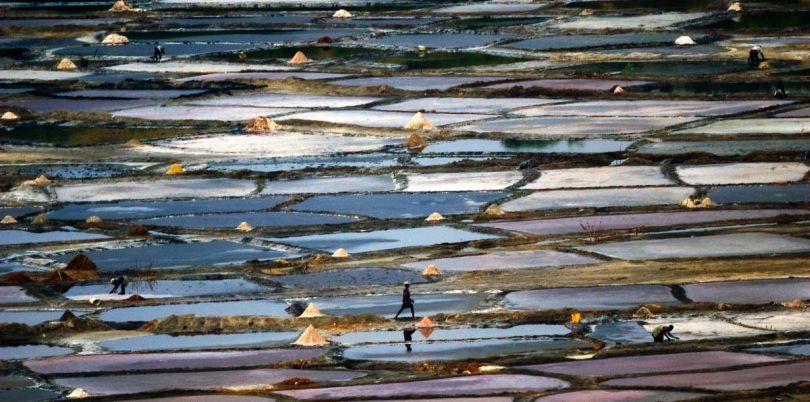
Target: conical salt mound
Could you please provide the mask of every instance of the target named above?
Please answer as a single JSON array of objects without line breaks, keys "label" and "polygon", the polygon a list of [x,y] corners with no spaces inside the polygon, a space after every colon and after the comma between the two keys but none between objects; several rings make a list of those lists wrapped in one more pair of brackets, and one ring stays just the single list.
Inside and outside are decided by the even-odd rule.
[{"label": "conical salt mound", "polygon": [[64,58],[60,60],[56,66],[57,70],[67,71],[68,70],[76,70],[77,66],[70,59]]},{"label": "conical salt mound", "polygon": [[625,91],[621,86],[617,85],[616,85],[609,91],[613,94],[620,94],[625,92]]},{"label": "conical salt mound", "polygon": [[770,69],[770,66],[768,62],[766,61],[764,61],[759,63],[758,68],[760,70],[766,70]]},{"label": "conical salt mound", "polygon": [[299,317],[302,318],[320,317],[324,315],[314,303],[310,303],[307,307],[302,313]]},{"label": "conical salt mound", "polygon": [[77,316],[69,310],[66,310],[63,314],[59,319],[59,321],[66,322],[64,321],[69,321],[77,318]]},{"label": "conical salt mound", "polygon": [[437,212],[433,212],[424,220],[430,222],[435,222],[440,221],[445,219],[442,215]]},{"label": "conical salt mound", "polygon": [[679,46],[691,45],[695,45],[697,44],[691,37],[687,36],[681,36],[676,39],[674,43]]},{"label": "conical salt mound", "polygon": [[435,330],[435,328],[433,327],[428,327],[424,328],[419,328],[418,330],[421,335],[426,339],[428,339],[432,334]]},{"label": "conical salt mound", "polygon": [[67,264],[65,270],[84,271],[97,271],[97,267],[95,263],[85,254],[80,252]]},{"label": "conical salt mound", "polygon": [[51,182],[46,176],[42,175],[39,176],[33,180],[33,183],[39,186],[45,186],[51,183]]},{"label": "conical salt mound", "polygon": [[33,224],[38,225],[42,225],[46,223],[47,223],[47,219],[46,214],[42,213],[42,214],[37,215],[32,221]]},{"label": "conical salt mound", "polygon": [[19,118],[19,116],[14,113],[10,111],[8,111],[4,113],[0,119],[8,121],[14,120],[18,120]]},{"label": "conical salt mound", "polygon": [[242,221],[235,229],[235,230],[243,232],[249,232],[253,230],[253,228],[248,222]]},{"label": "conical salt mound", "polygon": [[183,174],[184,172],[184,168],[179,164],[173,164],[169,166],[169,167],[166,171],[167,176],[168,175],[174,175]]},{"label": "conical salt mound", "polygon": [[245,131],[251,133],[265,133],[278,131],[282,126],[275,122],[271,119],[265,116],[257,116],[250,120],[245,127]]},{"label": "conical salt mound", "polygon": [[331,16],[334,18],[352,18],[352,14],[346,10],[344,9],[339,9]]},{"label": "conical salt mound", "polygon": [[118,34],[109,34],[103,39],[101,43],[103,44],[112,45],[117,45],[124,44],[128,43],[128,38],[122,35]]},{"label": "conical salt mound", "polygon": [[302,51],[297,51],[297,52],[288,62],[288,64],[303,64],[310,63],[312,60],[307,57]]},{"label": "conical salt mound", "polygon": [[788,302],[782,303],[784,307],[799,309],[803,309],[807,307],[806,303],[800,299],[795,299],[795,300]]},{"label": "conical salt mound", "polygon": [[655,316],[651,311],[651,310],[644,306],[641,306],[633,315],[633,317],[637,318],[646,319],[651,319],[655,317]]},{"label": "conical salt mound", "polygon": [[743,10],[740,2],[735,2],[728,7],[727,11],[732,12],[740,12]]},{"label": "conical salt mound", "polygon": [[423,319],[418,322],[418,323],[414,325],[418,328],[431,328],[436,327],[436,324],[431,320],[427,317],[424,317]]},{"label": "conical salt mound", "polygon": [[12,224],[17,223],[17,221],[13,216],[7,215],[1,220],[0,219],[0,224]]},{"label": "conical salt mound", "polygon": [[416,133],[411,133],[405,142],[405,147],[411,149],[421,149],[426,147],[427,143],[423,137]]},{"label": "conical salt mound", "polygon": [[67,395],[67,398],[72,399],[78,399],[87,398],[91,396],[88,392],[81,388],[75,388],[71,393]]},{"label": "conical salt mound", "polygon": [[593,14],[593,10],[588,8],[586,8],[582,10],[579,15],[582,16],[592,16]]},{"label": "conical salt mound", "polygon": [[86,223],[98,223],[102,222],[102,219],[100,217],[93,215],[91,216],[90,216],[86,219]]},{"label": "conical salt mound", "polygon": [[323,346],[328,345],[329,341],[325,338],[319,334],[313,325],[309,325],[306,329],[292,345],[307,346]]},{"label": "conical salt mound", "polygon": [[405,129],[414,130],[422,129],[423,130],[433,130],[434,128],[431,122],[427,120],[421,111],[416,113],[404,127]]},{"label": "conical salt mound", "polygon": [[496,204],[492,204],[484,211],[485,215],[490,216],[501,216],[505,215],[505,212],[500,205]]},{"label": "conical salt mound", "polygon": [[347,250],[343,248],[338,248],[332,255],[332,257],[337,258],[346,258],[350,256],[350,255]]},{"label": "conical salt mound", "polygon": [[700,201],[700,207],[704,208],[708,207],[712,207],[715,205],[713,201],[708,197],[707,197]]},{"label": "conical salt mound", "polygon": [[140,146],[141,144],[140,140],[136,138],[132,138],[125,143],[126,146]]},{"label": "conical salt mound", "polygon": [[117,0],[109,10],[110,11],[132,11],[131,7],[126,4],[123,0]]},{"label": "conical salt mound", "polygon": [[423,270],[422,275],[425,276],[439,276],[442,274],[441,273],[436,265],[430,264]]}]

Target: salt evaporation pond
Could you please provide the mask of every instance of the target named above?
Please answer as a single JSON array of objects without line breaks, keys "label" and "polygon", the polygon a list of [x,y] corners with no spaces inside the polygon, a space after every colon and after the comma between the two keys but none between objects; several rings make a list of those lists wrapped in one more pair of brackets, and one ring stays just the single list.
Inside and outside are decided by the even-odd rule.
[{"label": "salt evaporation pond", "polygon": [[750,118],[746,119],[733,119],[717,121],[702,126],[675,131],[671,134],[678,135],[683,134],[694,135],[722,136],[741,135],[798,135],[810,132],[810,118]]},{"label": "salt evaporation pond", "polygon": [[[53,52],[56,56],[106,57],[147,58],[152,54],[155,45],[151,43],[145,43],[131,42],[123,46],[114,46],[95,44],[87,44],[79,46],[69,46],[58,49]],[[234,52],[245,49],[246,45],[237,43],[160,43],[167,53],[176,56],[196,56],[215,53]]]},{"label": "salt evaporation pond", "polygon": [[442,14],[490,14],[513,13],[519,13],[533,11],[545,6],[543,3],[532,4],[514,3],[515,4],[505,3],[493,3],[489,4],[485,3],[483,4],[475,4],[452,6],[444,7],[432,10],[433,13]]},{"label": "salt evaporation pond", "polygon": [[[166,42],[227,43],[237,43],[241,44],[257,42],[271,44],[278,44],[284,42],[293,42],[314,41],[324,36],[329,36],[334,39],[354,34],[361,34],[367,32],[366,30],[352,29],[336,29],[288,30],[284,29],[256,30],[244,30],[178,30],[131,32],[127,33],[128,38],[135,41],[142,40]],[[118,47],[125,47],[131,44],[127,45]]]},{"label": "salt evaporation pond", "polygon": [[[43,175],[52,179],[56,178],[61,179],[81,179],[108,178],[136,172],[140,168],[147,166],[149,164],[119,163],[55,163],[51,164],[43,163],[39,164],[12,164],[0,165],[0,175],[9,176],[36,176]],[[1,215],[3,208],[0,208]]]},{"label": "salt evaporation pond", "polygon": [[542,80],[530,80],[496,84],[487,86],[484,88],[499,89],[508,89],[516,87],[530,88],[535,87],[551,90],[563,90],[568,91],[572,90],[579,91],[607,91],[617,86],[624,88],[629,88],[653,84],[649,81],[610,80],[586,79],[544,79]]},{"label": "salt evaporation pond", "polygon": [[199,61],[190,62],[186,61],[163,61],[159,63],[133,62],[106,67],[107,70],[116,71],[146,72],[153,73],[187,73],[191,74],[214,73],[226,73],[248,71],[284,71],[296,69],[295,67],[289,66],[258,64],[209,62]]},{"label": "salt evaporation pond", "polygon": [[605,382],[604,385],[627,387],[648,385],[652,383],[662,387],[680,388],[684,387],[722,391],[752,390],[783,386],[807,380],[807,372],[810,368],[810,362],[806,361],[797,362],[753,368],[723,371],[718,371],[702,373],[688,373],[617,379]]},{"label": "salt evaporation pond", "polygon": [[388,175],[378,175],[374,176],[320,177],[296,180],[276,181],[267,181],[260,195],[277,194],[338,193],[345,192],[355,193],[368,192],[381,192],[392,191],[396,188],[392,176]]},{"label": "salt evaporation pond", "polygon": [[190,229],[233,229],[242,222],[248,222],[253,228],[306,226],[317,225],[334,225],[358,221],[358,218],[311,213],[289,212],[249,212],[245,213],[216,214],[160,217],[137,221],[137,223],[148,226],[175,227]]},{"label": "salt evaporation pond", "polygon": [[441,34],[393,34],[374,39],[370,42],[378,45],[411,49],[421,46],[444,49],[453,48],[469,48],[480,47],[512,37],[512,35],[484,34],[445,33]]},{"label": "salt evaporation pond", "polygon": [[23,207],[0,207],[0,215],[5,216],[9,215],[14,217],[19,218],[23,216],[32,214],[40,212],[43,208],[31,206],[25,206]]},{"label": "salt evaporation pond", "polygon": [[734,234],[681,238],[673,238],[606,243],[590,246],[580,246],[578,249],[611,257],[627,260],[704,258],[735,256],[763,255],[810,252],[810,240],[800,238],[767,233],[739,233]]},{"label": "salt evaporation pond", "polygon": [[608,75],[643,76],[670,76],[674,73],[679,76],[710,76],[727,73],[747,70],[748,66],[742,58],[738,61],[681,61],[677,60],[663,61],[614,62],[597,62],[566,67],[556,70],[561,71],[584,74],[593,73]]},{"label": "salt evaporation pond", "polygon": [[[362,315],[367,314],[394,317],[401,305],[401,295],[347,296],[323,297],[316,297],[309,300],[317,305],[323,313],[331,315]],[[420,294],[415,291],[412,295],[415,302],[417,316],[428,316],[442,313],[450,314],[473,311],[487,296],[483,294],[469,293]]]},{"label": "salt evaporation pond", "polygon": [[[66,311],[60,310],[0,310],[0,323],[20,323],[32,326],[45,322],[58,320]],[[83,314],[83,312],[74,311],[75,315],[79,316]]]},{"label": "salt evaporation pond", "polygon": [[158,89],[130,89],[126,90],[114,89],[85,89],[55,93],[54,96],[68,98],[93,98],[116,99],[170,99],[189,96],[202,94],[208,91],[206,90]]},{"label": "salt evaporation pond", "polygon": [[27,294],[25,290],[21,287],[17,286],[0,286],[0,304],[4,304],[31,303],[39,300]]},{"label": "salt evaporation pond", "polygon": [[664,402],[675,402],[696,399],[707,395],[699,393],[650,390],[585,390],[583,391],[566,392],[538,398],[534,402],[589,402],[593,401],[608,402],[645,402],[649,401]]},{"label": "salt evaporation pond", "polygon": [[[530,324],[528,325],[519,325],[507,328],[487,327],[453,328],[449,329],[431,328],[422,332],[418,331],[412,334],[412,340],[417,341],[451,341],[481,339],[494,339],[548,336],[565,336],[571,332],[564,325]],[[333,337],[332,341],[348,345],[374,343],[404,343],[403,331],[368,331],[366,332],[352,332]]]},{"label": "salt evaporation pond", "polygon": [[407,281],[414,284],[427,282],[422,276],[415,273],[395,269],[377,268],[353,268],[351,269],[342,269],[302,274],[266,277],[267,279],[280,284],[285,287],[311,289],[322,289],[355,287],[375,285],[399,285]]},{"label": "salt evaporation pond", "polygon": [[599,215],[565,218],[485,223],[476,225],[537,235],[553,235],[627,229],[693,225],[697,224],[727,221],[765,219],[783,216],[803,215],[810,212],[799,209],[758,209],[754,210],[728,210],[706,211],[672,212],[629,214]]},{"label": "salt evaporation pond", "polygon": [[[584,49],[628,45],[640,45],[671,44],[674,40],[673,34],[669,33],[627,33],[625,34],[595,35],[573,34],[575,35],[549,35],[536,37],[508,44],[507,47],[541,51],[576,49]],[[697,41],[704,39],[706,35],[696,34],[691,37]],[[604,89],[610,89],[610,87]]]},{"label": "salt evaporation pond", "polygon": [[464,272],[482,270],[503,270],[542,267],[554,267],[572,265],[584,265],[601,263],[601,260],[586,256],[550,250],[529,250],[525,251],[513,251],[493,252],[485,254],[468,256],[426,260],[402,265],[401,267],[420,271],[429,265],[436,265],[441,272]]},{"label": "salt evaporation pond", "polygon": [[30,345],[14,346],[8,346],[0,347],[0,361],[5,360],[16,360],[42,357],[66,355],[74,353],[73,349],[63,347],[35,344]]},{"label": "salt evaporation pond", "polygon": [[789,118],[796,117],[810,117],[810,108],[801,108],[803,109],[799,109],[781,113],[776,114],[775,117],[785,117]]},{"label": "salt evaporation pond", "polygon": [[[150,267],[154,269],[177,269],[208,266],[217,266],[238,264],[254,260],[266,260],[291,257],[288,253],[276,250],[264,248],[223,240],[213,240],[215,241],[171,244],[157,244],[123,248],[86,251],[86,255],[97,264],[101,272],[111,272]],[[62,255],[54,258],[58,261],[67,263],[75,256],[71,255]]]},{"label": "salt evaporation pond", "polygon": [[572,308],[583,310],[618,310],[631,308],[643,304],[673,304],[680,303],[672,294],[670,288],[662,285],[618,285],[612,286],[557,288],[512,292],[506,295],[505,301],[508,308],[523,310],[546,310]]},{"label": "salt evaporation pond", "polygon": [[406,175],[407,185],[404,190],[408,192],[441,192],[464,191],[490,191],[503,190],[515,184],[523,178],[523,174],[518,171],[497,171],[493,172],[469,172],[447,173],[409,173]]},{"label": "salt evaporation pond", "polygon": [[711,14],[701,12],[685,13],[671,12],[658,14],[631,16],[620,15],[612,16],[595,16],[576,18],[569,21],[556,23],[552,27],[565,30],[590,30],[613,29],[636,29],[651,30],[668,27],[677,24],[700,19]]},{"label": "salt evaporation pond", "polygon": [[743,326],[717,319],[716,317],[704,316],[698,316],[694,317],[686,316],[669,316],[650,319],[645,319],[643,327],[651,333],[656,327],[664,325],[673,325],[675,329],[674,331],[683,341],[714,339],[740,337],[752,337],[772,334],[772,331],[762,330]]},{"label": "salt evaporation pond", "polygon": [[313,360],[326,354],[324,349],[271,349],[268,350],[171,353],[123,354],[90,355],[55,357],[27,361],[23,364],[29,369],[37,373],[46,375],[82,373],[165,370],[178,369],[206,369],[266,366],[286,361],[301,360]]},{"label": "salt evaporation pond", "polygon": [[502,204],[502,208],[506,211],[515,212],[524,211],[583,208],[629,207],[638,206],[661,205],[676,205],[695,191],[690,187],[666,187],[662,188],[635,188],[630,191],[626,189],[596,189],[574,190],[561,190],[537,192]]},{"label": "salt evaporation pond", "polygon": [[150,202],[128,201],[109,203],[97,203],[69,204],[48,213],[48,218],[56,220],[83,220],[92,215],[98,216],[104,220],[150,218],[154,217],[184,214],[219,213],[242,212],[264,210],[272,208],[285,201],[286,197],[271,197],[256,198],[176,200]]},{"label": "salt evaporation pond", "polygon": [[579,349],[592,349],[592,344],[583,341],[563,338],[559,339],[547,339],[517,340],[498,340],[456,341],[421,343],[413,343],[409,352],[404,344],[378,344],[354,346],[347,348],[343,354],[344,358],[354,360],[387,361],[406,362],[480,359],[530,353],[534,355],[542,355],[559,356],[572,353]]},{"label": "salt evaporation pond", "polygon": [[708,185],[739,184],[781,183],[801,181],[810,169],[806,164],[796,162],[764,163],[740,163],[687,166],[683,165],[676,167],[676,173],[681,180],[689,184]]},{"label": "salt evaporation pond", "polygon": [[810,280],[802,279],[774,279],[768,280],[737,281],[701,283],[682,285],[689,299],[696,302],[715,302],[749,304],[761,304],[775,302],[781,302],[798,299],[805,300],[810,299]]},{"label": "salt evaporation pond", "polygon": [[[338,167],[353,167],[376,168],[388,167],[398,165],[399,161],[396,155],[384,153],[373,153],[369,154],[348,154],[336,156],[306,156],[284,157],[261,159],[242,159],[232,162],[208,163],[209,169],[219,171],[239,171],[244,170],[256,172],[270,172],[300,170],[304,169]],[[328,140],[335,141],[335,137]],[[339,145],[334,146],[339,149]]]},{"label": "salt evaporation pond", "polygon": [[[278,118],[279,121],[293,120],[314,121],[335,124],[379,128],[393,128],[402,129],[415,114],[408,112],[395,112],[371,110],[334,110],[332,111],[318,111],[295,113]],[[425,117],[435,126],[441,126],[484,119],[493,117],[491,115],[473,114],[426,113]]]},{"label": "salt evaporation pond", "polygon": [[189,120],[204,121],[248,121],[257,116],[277,116],[302,110],[293,108],[269,108],[238,106],[197,106],[175,105],[159,105],[134,108],[118,111],[111,114],[115,117],[123,117],[148,120],[179,121]]},{"label": "salt evaporation pond", "polygon": [[[182,297],[237,294],[248,294],[269,291],[267,287],[240,278],[235,279],[187,280],[159,280],[143,283],[136,281],[131,281],[127,287],[129,294],[138,294],[143,297],[150,298]],[[86,300],[91,297],[100,298],[115,298],[119,295],[109,294],[110,284],[102,284],[78,284],[71,287],[63,296],[72,300]]]},{"label": "salt evaporation pond", "polygon": [[329,195],[312,197],[293,205],[293,209],[302,211],[323,212],[368,216],[380,219],[411,218],[424,218],[433,212],[438,212],[444,216],[477,213],[482,206],[506,196],[505,192],[458,192],[456,193],[398,194]]},{"label": "salt evaporation pond", "polygon": [[709,117],[735,114],[773,107],[790,103],[789,101],[700,101],[618,100],[609,100],[605,101],[588,101],[526,108],[516,111],[516,114],[530,117],[547,116],[596,116],[619,117],[679,117],[690,116]]},{"label": "salt evaporation pond", "polygon": [[648,118],[640,117],[527,117],[525,118],[501,119],[480,122],[458,128],[458,130],[482,133],[502,133],[525,137],[567,137],[630,134],[641,133],[686,123],[696,120],[691,117]]},{"label": "salt evaporation pond", "polygon": [[82,241],[105,239],[110,237],[102,234],[93,233],[61,231],[37,232],[30,232],[18,230],[0,230],[0,245],[10,245],[31,244],[57,242]]},{"label": "salt evaporation pond", "polygon": [[117,200],[148,199],[185,198],[243,197],[249,195],[256,190],[256,184],[251,180],[245,180],[221,178],[214,179],[160,179],[98,183],[69,184],[58,186],[53,188],[60,202],[68,202],[119,201]]},{"label": "salt evaporation pond", "polygon": [[601,323],[591,326],[591,332],[586,335],[589,337],[607,343],[630,344],[648,343],[653,341],[651,333],[645,329],[636,322],[632,321],[620,321],[616,322]]},{"label": "salt evaporation pond", "polygon": [[[671,371],[690,371],[716,369],[753,364],[778,362],[784,360],[754,354],[719,351],[664,354],[642,356],[620,357],[582,361],[523,366],[527,369],[543,373],[553,373],[567,375],[596,377],[659,373]],[[639,377],[647,380],[651,377]],[[662,360],[668,364],[661,364]]]},{"label": "salt evaporation pond", "polygon": [[119,110],[153,105],[160,101],[153,99],[118,99],[114,100],[100,99],[78,99],[56,98],[35,98],[31,99],[15,99],[8,102],[11,105],[23,108],[28,109],[35,113],[47,113],[59,111],[82,113],[104,113]]},{"label": "salt evaporation pond", "polygon": [[374,107],[375,110],[414,112],[422,111],[427,112],[452,113],[472,113],[495,114],[505,113],[517,108],[561,102],[566,100],[534,98],[458,98],[429,97],[423,98],[412,99],[397,103],[378,106]]},{"label": "salt evaporation pond", "polygon": [[810,356],[810,344],[792,344],[792,345],[761,347],[746,349],[745,351],[749,352],[764,353],[785,354],[797,356]]},{"label": "salt evaporation pond", "polygon": [[121,399],[125,402],[275,402],[275,399],[255,396],[232,395],[216,394],[211,394],[209,395],[202,395],[184,396],[141,399]]},{"label": "salt evaporation pond", "polygon": [[272,347],[286,346],[296,339],[299,334],[295,332],[257,332],[255,333],[225,334],[197,335],[182,335],[178,336],[166,335],[150,335],[103,341],[101,343],[102,348],[108,351],[119,352],[174,350],[209,350],[232,349],[256,349]]},{"label": "salt evaporation pond", "polygon": [[637,152],[640,154],[663,155],[697,153],[707,153],[720,156],[729,156],[746,155],[756,152],[806,152],[810,151],[810,140],[800,140],[746,140],[724,141],[669,141],[650,143],[642,145]]},{"label": "salt evaporation pond", "polygon": [[453,396],[461,394],[468,395],[494,395],[508,393],[540,392],[557,389],[568,388],[571,384],[562,380],[546,377],[515,374],[489,374],[404,382],[398,383],[384,383],[326,388],[321,388],[281,391],[276,393],[297,399],[310,400],[319,400],[364,398],[372,395],[377,398],[428,397],[434,397]]},{"label": "salt evaporation pond", "polygon": [[198,317],[219,317],[247,315],[261,317],[285,317],[289,315],[283,310],[287,307],[287,303],[271,300],[242,300],[238,301],[190,303],[186,304],[169,304],[149,306],[140,306],[116,308],[102,312],[99,317],[102,321],[115,322],[145,322],[174,315],[194,315]]},{"label": "salt evaporation pond", "polygon": [[70,80],[74,80],[88,76],[91,73],[81,72],[55,71],[39,70],[0,70],[0,81],[47,81]]},{"label": "salt evaporation pond", "polygon": [[191,81],[214,82],[227,81],[250,80],[281,80],[291,78],[295,78],[303,80],[317,80],[340,79],[350,76],[346,74],[311,72],[225,72],[223,73],[213,73],[190,77],[180,80],[183,81]]},{"label": "salt evaporation pond", "polygon": [[613,166],[609,167],[582,168],[542,170],[539,178],[520,188],[524,189],[539,190],[571,188],[616,187],[651,186],[666,186],[675,184],[664,175],[660,166]]},{"label": "salt evaporation pond", "polygon": [[[229,135],[220,135],[182,139],[175,139],[158,142],[155,147],[147,147],[143,152],[154,153],[164,152],[171,153],[241,157],[250,155],[263,158],[326,155],[352,152],[377,151],[386,146],[400,145],[402,141],[384,138],[331,135],[318,135],[278,132],[271,135],[253,135],[249,134]],[[352,154],[340,157],[352,157]]]},{"label": "salt evaporation pond", "polygon": [[15,388],[13,389],[4,389],[0,390],[0,400],[11,401],[23,401],[30,402],[47,401],[58,400],[63,395],[49,390],[36,388]]},{"label": "salt evaporation pond", "polygon": [[475,139],[462,139],[430,143],[420,154],[428,154],[503,153],[567,153],[578,154],[605,153],[622,152],[632,145],[633,141],[609,140],[569,140],[565,141],[549,140],[519,140],[515,139],[505,140]]},{"label": "salt evaporation pond", "polygon": [[205,99],[199,99],[191,100],[188,104],[194,105],[215,106],[247,106],[273,108],[333,108],[358,107],[382,100],[384,98],[353,96],[332,96],[297,94],[269,93],[248,93],[250,94],[225,96]]},{"label": "salt evaporation pond", "polygon": [[330,84],[347,86],[381,87],[379,86],[391,87],[407,91],[446,90],[457,86],[503,80],[505,78],[499,77],[476,76],[460,77],[455,76],[447,77],[413,76],[405,76],[401,77],[375,77],[359,78],[335,81]]},{"label": "salt evaporation pond", "polygon": [[449,243],[460,243],[470,241],[499,238],[496,236],[477,233],[445,226],[431,226],[414,228],[381,230],[366,232],[353,232],[280,238],[268,238],[267,240],[331,253],[340,248],[344,248],[350,253],[359,253],[413,247],[428,246]]},{"label": "salt evaporation pond", "polygon": [[723,204],[777,203],[806,203],[810,202],[810,184],[799,183],[790,185],[728,186],[713,188],[709,191],[709,196],[713,201]]},{"label": "salt evaporation pond", "polygon": [[305,377],[317,382],[336,381],[346,381],[365,376],[365,373],[345,370],[307,370],[285,369],[256,369],[252,370],[235,370],[179,373],[135,374],[86,377],[58,378],[53,379],[54,384],[67,388],[82,388],[92,395],[120,395],[173,390],[216,390],[226,388],[248,389],[253,388],[264,389],[269,385],[278,383],[293,378]]}]

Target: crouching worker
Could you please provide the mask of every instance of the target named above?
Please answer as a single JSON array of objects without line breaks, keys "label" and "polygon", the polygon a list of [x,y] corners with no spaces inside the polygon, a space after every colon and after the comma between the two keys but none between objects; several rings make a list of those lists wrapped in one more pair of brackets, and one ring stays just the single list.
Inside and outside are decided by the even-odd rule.
[{"label": "crouching worker", "polygon": [[652,336],[655,343],[670,341],[674,339],[680,339],[672,334],[674,327],[673,325],[663,326],[658,325],[654,328],[652,332]]},{"label": "crouching worker", "polygon": [[112,290],[108,293],[113,294],[120,288],[119,295],[124,295],[126,294],[125,290],[128,283],[128,278],[122,275],[111,279],[110,282],[113,286]]}]

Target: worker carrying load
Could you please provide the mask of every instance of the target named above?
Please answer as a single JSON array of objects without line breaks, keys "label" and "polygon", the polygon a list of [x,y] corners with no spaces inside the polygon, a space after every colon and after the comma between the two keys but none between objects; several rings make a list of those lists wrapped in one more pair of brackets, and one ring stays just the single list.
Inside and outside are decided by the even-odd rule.
[{"label": "worker carrying load", "polygon": [[120,288],[119,295],[124,295],[126,294],[125,290],[127,285],[129,281],[127,277],[123,275],[117,277],[110,280],[110,282],[113,286],[112,290],[108,293],[113,294]]},{"label": "worker carrying load", "polygon": [[663,326],[659,325],[654,328],[652,332],[652,336],[655,343],[665,342],[666,341],[670,341],[674,339],[680,339],[672,334],[674,327],[673,325]]},{"label": "worker carrying load", "polygon": [[754,69],[755,68],[759,68],[760,64],[767,61],[764,54],[762,48],[758,45],[754,45],[749,52],[748,63],[750,68]]}]

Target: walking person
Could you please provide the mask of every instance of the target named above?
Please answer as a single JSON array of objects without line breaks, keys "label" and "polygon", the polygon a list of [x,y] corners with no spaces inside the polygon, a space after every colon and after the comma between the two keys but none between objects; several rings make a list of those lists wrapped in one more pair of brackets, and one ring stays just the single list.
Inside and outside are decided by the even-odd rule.
[{"label": "walking person", "polygon": [[404,310],[409,308],[411,312],[412,318],[415,318],[415,313],[413,304],[414,302],[411,296],[409,288],[410,284],[407,280],[404,284],[404,287],[402,299],[402,305],[400,309],[396,315],[395,314],[395,319],[398,319],[398,317]]}]

